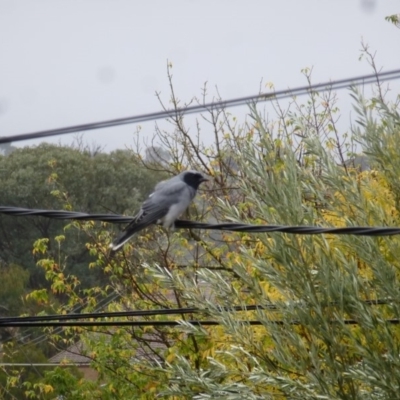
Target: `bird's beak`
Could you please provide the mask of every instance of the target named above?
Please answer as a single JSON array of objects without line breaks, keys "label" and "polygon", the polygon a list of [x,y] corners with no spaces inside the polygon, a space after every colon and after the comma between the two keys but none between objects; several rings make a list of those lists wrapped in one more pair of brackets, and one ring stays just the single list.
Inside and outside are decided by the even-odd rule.
[{"label": "bird's beak", "polygon": [[200,182],[200,183],[205,182],[210,180],[208,179],[204,177],[203,177]]}]

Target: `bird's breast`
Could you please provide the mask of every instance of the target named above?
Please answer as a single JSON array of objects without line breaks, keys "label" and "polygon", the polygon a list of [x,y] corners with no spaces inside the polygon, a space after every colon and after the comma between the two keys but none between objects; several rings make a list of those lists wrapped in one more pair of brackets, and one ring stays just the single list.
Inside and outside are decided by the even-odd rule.
[{"label": "bird's breast", "polygon": [[190,201],[181,201],[181,202],[173,204],[169,209],[167,213],[163,219],[163,225],[165,228],[169,228],[174,224],[175,220],[179,218],[184,212],[188,207],[190,203]]}]

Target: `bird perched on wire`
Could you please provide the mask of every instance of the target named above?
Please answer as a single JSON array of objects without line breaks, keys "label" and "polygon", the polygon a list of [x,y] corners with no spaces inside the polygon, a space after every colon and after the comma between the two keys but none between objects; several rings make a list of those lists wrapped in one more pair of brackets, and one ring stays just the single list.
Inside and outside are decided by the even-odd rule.
[{"label": "bird perched on wire", "polygon": [[201,183],[208,180],[199,172],[193,170],[185,171],[170,179],[157,184],[154,191],[142,205],[140,210],[133,220],[124,230],[121,235],[110,244],[111,251],[116,251],[122,247],[135,233],[155,223],[162,223],[165,229],[173,226],[175,221],[188,207],[195,196],[198,188]]}]

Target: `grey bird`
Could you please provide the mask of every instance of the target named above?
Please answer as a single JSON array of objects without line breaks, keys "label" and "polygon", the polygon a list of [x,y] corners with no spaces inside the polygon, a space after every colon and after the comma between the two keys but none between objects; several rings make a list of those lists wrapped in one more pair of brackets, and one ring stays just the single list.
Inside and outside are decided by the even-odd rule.
[{"label": "grey bird", "polygon": [[111,251],[116,251],[122,247],[135,233],[155,223],[162,223],[165,229],[173,226],[175,221],[188,207],[195,196],[198,188],[201,183],[208,180],[199,172],[193,170],[185,171],[170,179],[157,184],[154,191],[142,205],[140,210],[131,223],[127,226],[119,237],[110,244]]}]

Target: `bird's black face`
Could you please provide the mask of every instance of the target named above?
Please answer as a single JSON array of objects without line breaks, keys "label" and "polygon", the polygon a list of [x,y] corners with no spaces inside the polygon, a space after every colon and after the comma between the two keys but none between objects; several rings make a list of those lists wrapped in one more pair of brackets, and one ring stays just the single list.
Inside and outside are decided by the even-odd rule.
[{"label": "bird's black face", "polygon": [[188,171],[184,173],[183,180],[187,185],[188,185],[192,187],[197,190],[200,184],[208,180],[201,174],[197,172]]}]

